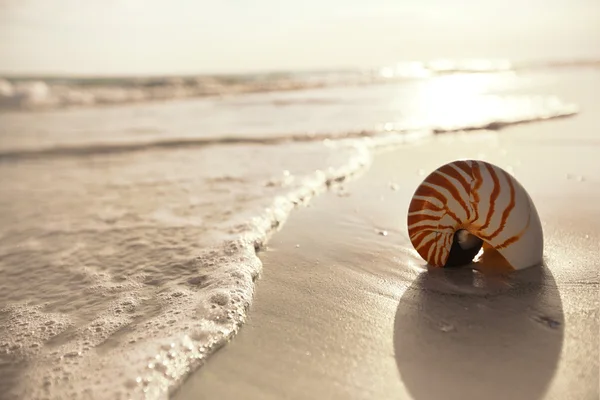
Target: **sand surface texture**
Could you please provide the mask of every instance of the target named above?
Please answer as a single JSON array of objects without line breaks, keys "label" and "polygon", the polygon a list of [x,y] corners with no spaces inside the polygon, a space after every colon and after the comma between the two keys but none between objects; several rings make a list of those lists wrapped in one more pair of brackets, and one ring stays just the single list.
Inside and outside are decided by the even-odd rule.
[{"label": "sand surface texture", "polygon": [[[596,117],[588,112],[572,119],[511,128],[499,133],[479,132],[438,136],[425,143],[378,155],[367,175],[336,188],[295,213],[261,256],[264,266],[248,321],[233,342],[220,351],[174,395],[176,399],[456,399],[598,399],[599,391],[598,375],[600,208],[600,142],[592,120]],[[466,269],[452,270],[428,269],[411,247],[406,230],[406,211],[413,192],[426,174],[444,163],[459,158],[485,159],[511,172],[529,192],[539,212],[545,235],[545,265],[506,277],[486,275]]]}]

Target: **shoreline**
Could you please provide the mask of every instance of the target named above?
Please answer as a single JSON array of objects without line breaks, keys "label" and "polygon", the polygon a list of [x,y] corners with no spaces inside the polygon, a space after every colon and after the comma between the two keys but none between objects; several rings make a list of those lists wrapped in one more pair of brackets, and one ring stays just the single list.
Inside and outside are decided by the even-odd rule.
[{"label": "shoreline", "polygon": [[[430,373],[427,368],[411,379],[409,372],[423,370],[423,358],[401,349],[436,348],[448,336],[465,335],[457,342],[474,343],[481,337],[498,337],[496,330],[473,338],[468,332],[496,322],[485,313],[477,318],[459,308],[451,311],[439,296],[466,297],[482,308],[520,317],[515,331],[549,329],[540,333],[550,344],[546,362],[525,369],[538,371],[532,391],[538,393],[552,381],[554,367],[566,365],[570,382],[577,373],[587,378],[589,373],[572,367],[584,359],[586,367],[597,368],[587,357],[590,349],[565,339],[565,310],[594,317],[598,306],[576,294],[576,306],[564,307],[564,294],[599,286],[595,269],[581,267],[581,262],[594,263],[595,231],[597,171],[595,114],[589,113],[545,124],[517,125],[501,133],[482,131],[435,135],[430,131],[394,136],[391,122],[382,128],[391,134],[357,140],[332,140],[325,138],[291,146],[239,146],[235,144],[207,149],[178,148],[180,141],[155,142],[149,149],[167,147],[170,151],[129,152],[148,145],[125,146],[122,156],[118,147],[98,148],[91,139],[116,133],[137,120],[91,131],[78,149],[60,147],[52,169],[43,163],[2,164],[13,174],[6,197],[21,206],[6,214],[8,243],[16,244],[39,226],[52,228],[45,242],[28,241],[23,257],[40,247],[57,258],[54,271],[42,262],[21,272],[10,268],[5,286],[23,290],[20,296],[54,303],[43,309],[36,304],[11,306],[3,316],[11,339],[1,345],[8,348],[8,395],[40,397],[86,396],[98,391],[109,398],[130,395],[164,399],[189,377],[203,374],[192,374],[217,348],[229,342],[247,316],[260,271],[268,279],[274,266],[283,266],[275,283],[268,280],[270,319],[257,324],[258,334],[243,347],[246,357],[233,354],[234,368],[261,369],[268,378],[247,375],[246,383],[259,399],[272,392],[277,381],[291,394],[312,396],[296,383],[300,378],[311,388],[345,398],[359,396],[383,398],[396,391],[407,397],[420,388],[419,376]],[[489,280],[476,274],[440,275],[424,269],[402,230],[407,203],[415,187],[429,170],[458,157],[487,159],[514,173],[535,198],[541,198],[552,230],[554,263],[569,264],[518,280]],[[60,134],[103,113],[51,124],[47,143],[80,143],[78,131]],[[335,195],[318,196],[308,209],[299,209],[300,220],[270,241],[266,251],[256,254],[287,219],[290,211],[329,186]],[[50,271],[59,279],[66,266],[77,271],[81,259],[88,260],[75,291],[62,279],[44,282]],[[27,129],[16,119],[15,143],[40,143],[33,131],[44,122],[43,118]],[[583,102],[565,83],[563,97],[593,110],[595,95],[583,84]],[[222,372],[206,393],[223,393],[215,384],[224,378],[225,390],[233,389],[244,372]],[[510,329],[499,339],[529,344],[516,352],[539,355],[538,341],[518,340]],[[376,154],[376,171],[368,171],[366,179],[346,182],[354,169],[363,172]],[[407,328],[424,328],[417,307],[426,307],[430,327],[412,337]],[[435,350],[452,349],[445,357],[456,361],[456,353],[468,353],[472,346],[457,350],[454,341]],[[572,336],[595,339],[587,324],[580,324]],[[382,108],[398,92],[390,90],[377,96]],[[28,209],[46,209],[48,218],[28,218]],[[83,187],[92,186],[75,197],[63,196],[62,191]],[[126,129],[130,145],[138,143],[140,131]],[[541,81],[534,91],[548,96],[549,82]],[[224,235],[222,246],[210,240],[210,230]],[[457,113],[469,120],[472,110],[467,102]],[[437,381],[442,382],[456,367],[451,362]],[[500,360],[505,355],[496,347],[487,358]],[[35,198],[44,190],[57,204]],[[72,178],[64,186],[52,181],[57,176]],[[478,304],[490,297],[499,298],[502,304]],[[570,361],[559,361],[567,342]],[[430,338],[421,345],[410,345],[412,338]],[[476,377],[484,362],[469,366]],[[275,128],[293,115],[276,117]],[[512,380],[510,374],[494,373],[504,381]],[[353,127],[351,108],[344,123]],[[34,361],[27,365],[12,362],[29,358]],[[441,386],[454,389],[458,379]],[[93,204],[75,211],[73,204]],[[520,371],[508,363],[503,370]],[[126,108],[120,117],[133,117]],[[41,328],[47,321],[57,328]],[[278,236],[289,237],[289,247]],[[510,320],[500,328],[516,326]],[[311,106],[299,107],[310,115]],[[157,118],[163,128],[171,124]],[[213,372],[218,364],[206,365]],[[4,298],[13,299],[13,289]],[[232,354],[228,345],[222,354]]]},{"label": "shoreline", "polygon": [[[580,291],[581,286],[598,288],[598,280],[581,266],[593,256],[593,244],[600,236],[589,217],[565,229],[563,221],[572,217],[562,207],[569,198],[568,194],[551,198],[547,192],[554,194],[547,181],[554,177],[546,159],[538,154],[535,164],[547,173],[540,181],[533,168],[523,167],[520,155],[540,143],[525,145],[519,139],[521,134],[531,141],[532,125],[513,127],[500,135],[488,132],[443,135],[426,144],[375,155],[375,162],[362,178],[343,185],[344,189],[315,198],[308,208],[301,208],[291,215],[284,230],[275,234],[264,252],[258,253],[264,265],[247,321],[232,342],[214,354],[206,365],[192,375],[174,395],[177,400],[204,398],[312,398],[317,394],[330,398],[412,398],[419,400],[436,394],[428,392],[427,373],[423,368],[432,362],[411,352],[407,357],[396,354],[399,348],[414,347],[422,335],[437,351],[428,356],[442,354],[450,371],[476,338],[497,336],[502,344],[516,346],[530,358],[521,361],[529,364],[526,369],[514,363],[502,346],[487,348],[499,361],[492,369],[503,386],[508,380],[528,387],[527,398],[587,399],[597,395],[598,349],[589,346],[597,343],[598,305],[590,291]],[[541,215],[547,237],[545,269],[529,271],[542,273],[532,278],[538,289],[524,297],[511,292],[519,283],[478,277],[463,273],[446,275],[425,271],[422,260],[412,254],[410,243],[404,233],[402,219],[413,189],[428,171],[449,158],[465,157],[489,159],[507,170],[516,169],[518,179],[532,195]],[[497,321],[482,311],[473,315],[455,308],[466,304],[449,302],[457,295],[473,305],[505,315]],[[534,126],[533,131],[559,132],[564,124],[578,125],[577,118]],[[452,394],[461,379],[443,379],[442,371],[437,371],[444,394]],[[562,175],[563,182],[581,191],[591,177],[581,181]],[[424,328],[418,312],[425,301],[431,325]],[[406,340],[397,338],[405,324],[420,327],[417,334],[408,332]],[[476,357],[468,366],[476,376],[486,363]],[[575,240],[577,248],[570,251],[560,239],[565,236]],[[520,342],[516,332],[525,329],[530,339]],[[490,293],[498,291],[499,302],[486,303]],[[459,335],[457,348],[443,338]],[[500,333],[491,332],[488,326],[499,322]],[[568,258],[572,265],[565,272],[559,268]],[[479,394],[487,389],[484,385],[470,385]],[[569,160],[594,162],[588,149],[587,157]],[[579,343],[572,338],[583,335],[588,343]],[[445,354],[435,343],[451,347]],[[453,321],[439,321],[449,312]],[[443,159],[433,156],[438,150],[444,152]],[[600,216],[599,211],[589,206],[586,210]],[[407,164],[422,167],[406,171]],[[519,380],[527,376],[534,384]],[[518,323],[510,318],[511,313],[517,315]],[[470,324],[476,327],[470,330],[463,327]],[[484,335],[474,335],[478,328]]]}]

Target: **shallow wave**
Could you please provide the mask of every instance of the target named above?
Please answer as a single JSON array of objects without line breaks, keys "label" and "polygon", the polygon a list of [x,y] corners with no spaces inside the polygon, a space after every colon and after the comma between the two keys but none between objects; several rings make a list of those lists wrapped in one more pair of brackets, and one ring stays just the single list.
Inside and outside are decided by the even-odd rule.
[{"label": "shallow wave", "polygon": [[318,135],[289,135],[256,137],[240,136],[209,138],[181,138],[147,141],[99,143],[77,146],[60,146],[45,148],[34,148],[15,150],[0,151],[0,161],[5,161],[54,157],[73,157],[106,154],[115,154],[127,152],[134,152],[158,149],[203,147],[208,146],[241,144],[252,145],[273,145],[294,142],[313,142],[328,139],[339,139],[363,137],[377,135],[376,131],[360,131],[356,132],[334,133],[322,133]]},{"label": "shallow wave", "polygon": [[579,112],[575,106],[571,105],[557,109],[549,110],[533,115],[515,115],[503,119],[491,120],[485,120],[472,125],[449,125],[426,128],[421,126],[408,128],[401,124],[388,123],[374,130],[362,130],[354,132],[339,132],[311,134],[297,134],[257,137],[237,136],[210,138],[176,138],[145,141],[102,143],[97,143],[75,146],[58,146],[43,148],[34,148],[7,150],[0,150],[0,162],[16,161],[31,159],[66,157],[83,157],[92,155],[113,154],[161,149],[189,148],[210,146],[239,144],[254,145],[273,145],[294,142],[316,142],[326,140],[335,140],[367,137],[372,138],[384,137],[391,134],[404,135],[412,137],[426,131],[437,134],[462,131],[483,130],[498,130],[509,126],[573,116]]},{"label": "shallow wave", "polygon": [[[369,164],[372,141],[347,141],[299,144],[289,148],[262,146],[253,151],[245,146],[226,146],[217,151],[188,150],[159,155],[154,152],[112,158],[109,164],[101,168],[102,156],[93,162],[67,158],[54,163],[51,171],[44,163],[31,163],[2,171],[9,181],[1,209],[3,222],[0,239],[1,302],[7,305],[0,309],[1,365],[10,367],[0,385],[5,398],[92,398],[102,392],[102,398],[162,398],[235,333],[245,319],[261,264],[255,253],[284,222],[291,210],[334,182],[345,180]],[[272,176],[273,163],[291,167],[279,176]],[[405,142],[409,137],[388,138],[388,144]],[[25,270],[10,267],[27,263]],[[198,197],[205,191],[210,197]]]}]

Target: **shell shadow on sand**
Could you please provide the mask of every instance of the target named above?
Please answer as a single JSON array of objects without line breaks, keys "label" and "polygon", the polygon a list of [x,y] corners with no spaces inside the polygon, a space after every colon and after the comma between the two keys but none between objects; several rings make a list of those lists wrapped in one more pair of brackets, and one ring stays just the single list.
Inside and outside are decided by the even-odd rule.
[{"label": "shell shadow on sand", "polygon": [[563,342],[564,322],[562,305],[557,286],[548,267],[526,269],[507,276],[485,275],[470,269],[454,269],[432,268],[420,275],[403,294],[396,312],[394,331],[395,356],[401,378],[414,400],[444,399],[448,400],[513,399],[536,400],[544,396],[556,370]]}]

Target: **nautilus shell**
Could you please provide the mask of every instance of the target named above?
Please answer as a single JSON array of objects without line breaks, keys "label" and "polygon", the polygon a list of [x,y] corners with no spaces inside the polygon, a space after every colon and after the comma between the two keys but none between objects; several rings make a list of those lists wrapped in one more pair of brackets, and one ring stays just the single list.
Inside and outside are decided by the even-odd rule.
[{"label": "nautilus shell", "polygon": [[539,217],[531,198],[522,186],[508,173],[502,169],[486,162],[473,160],[460,160],[443,165],[431,173],[415,191],[408,210],[408,231],[411,242],[419,254],[432,266],[446,267],[469,264],[481,249],[493,249],[501,255],[510,270],[518,270],[541,264],[543,255],[543,234]]}]

